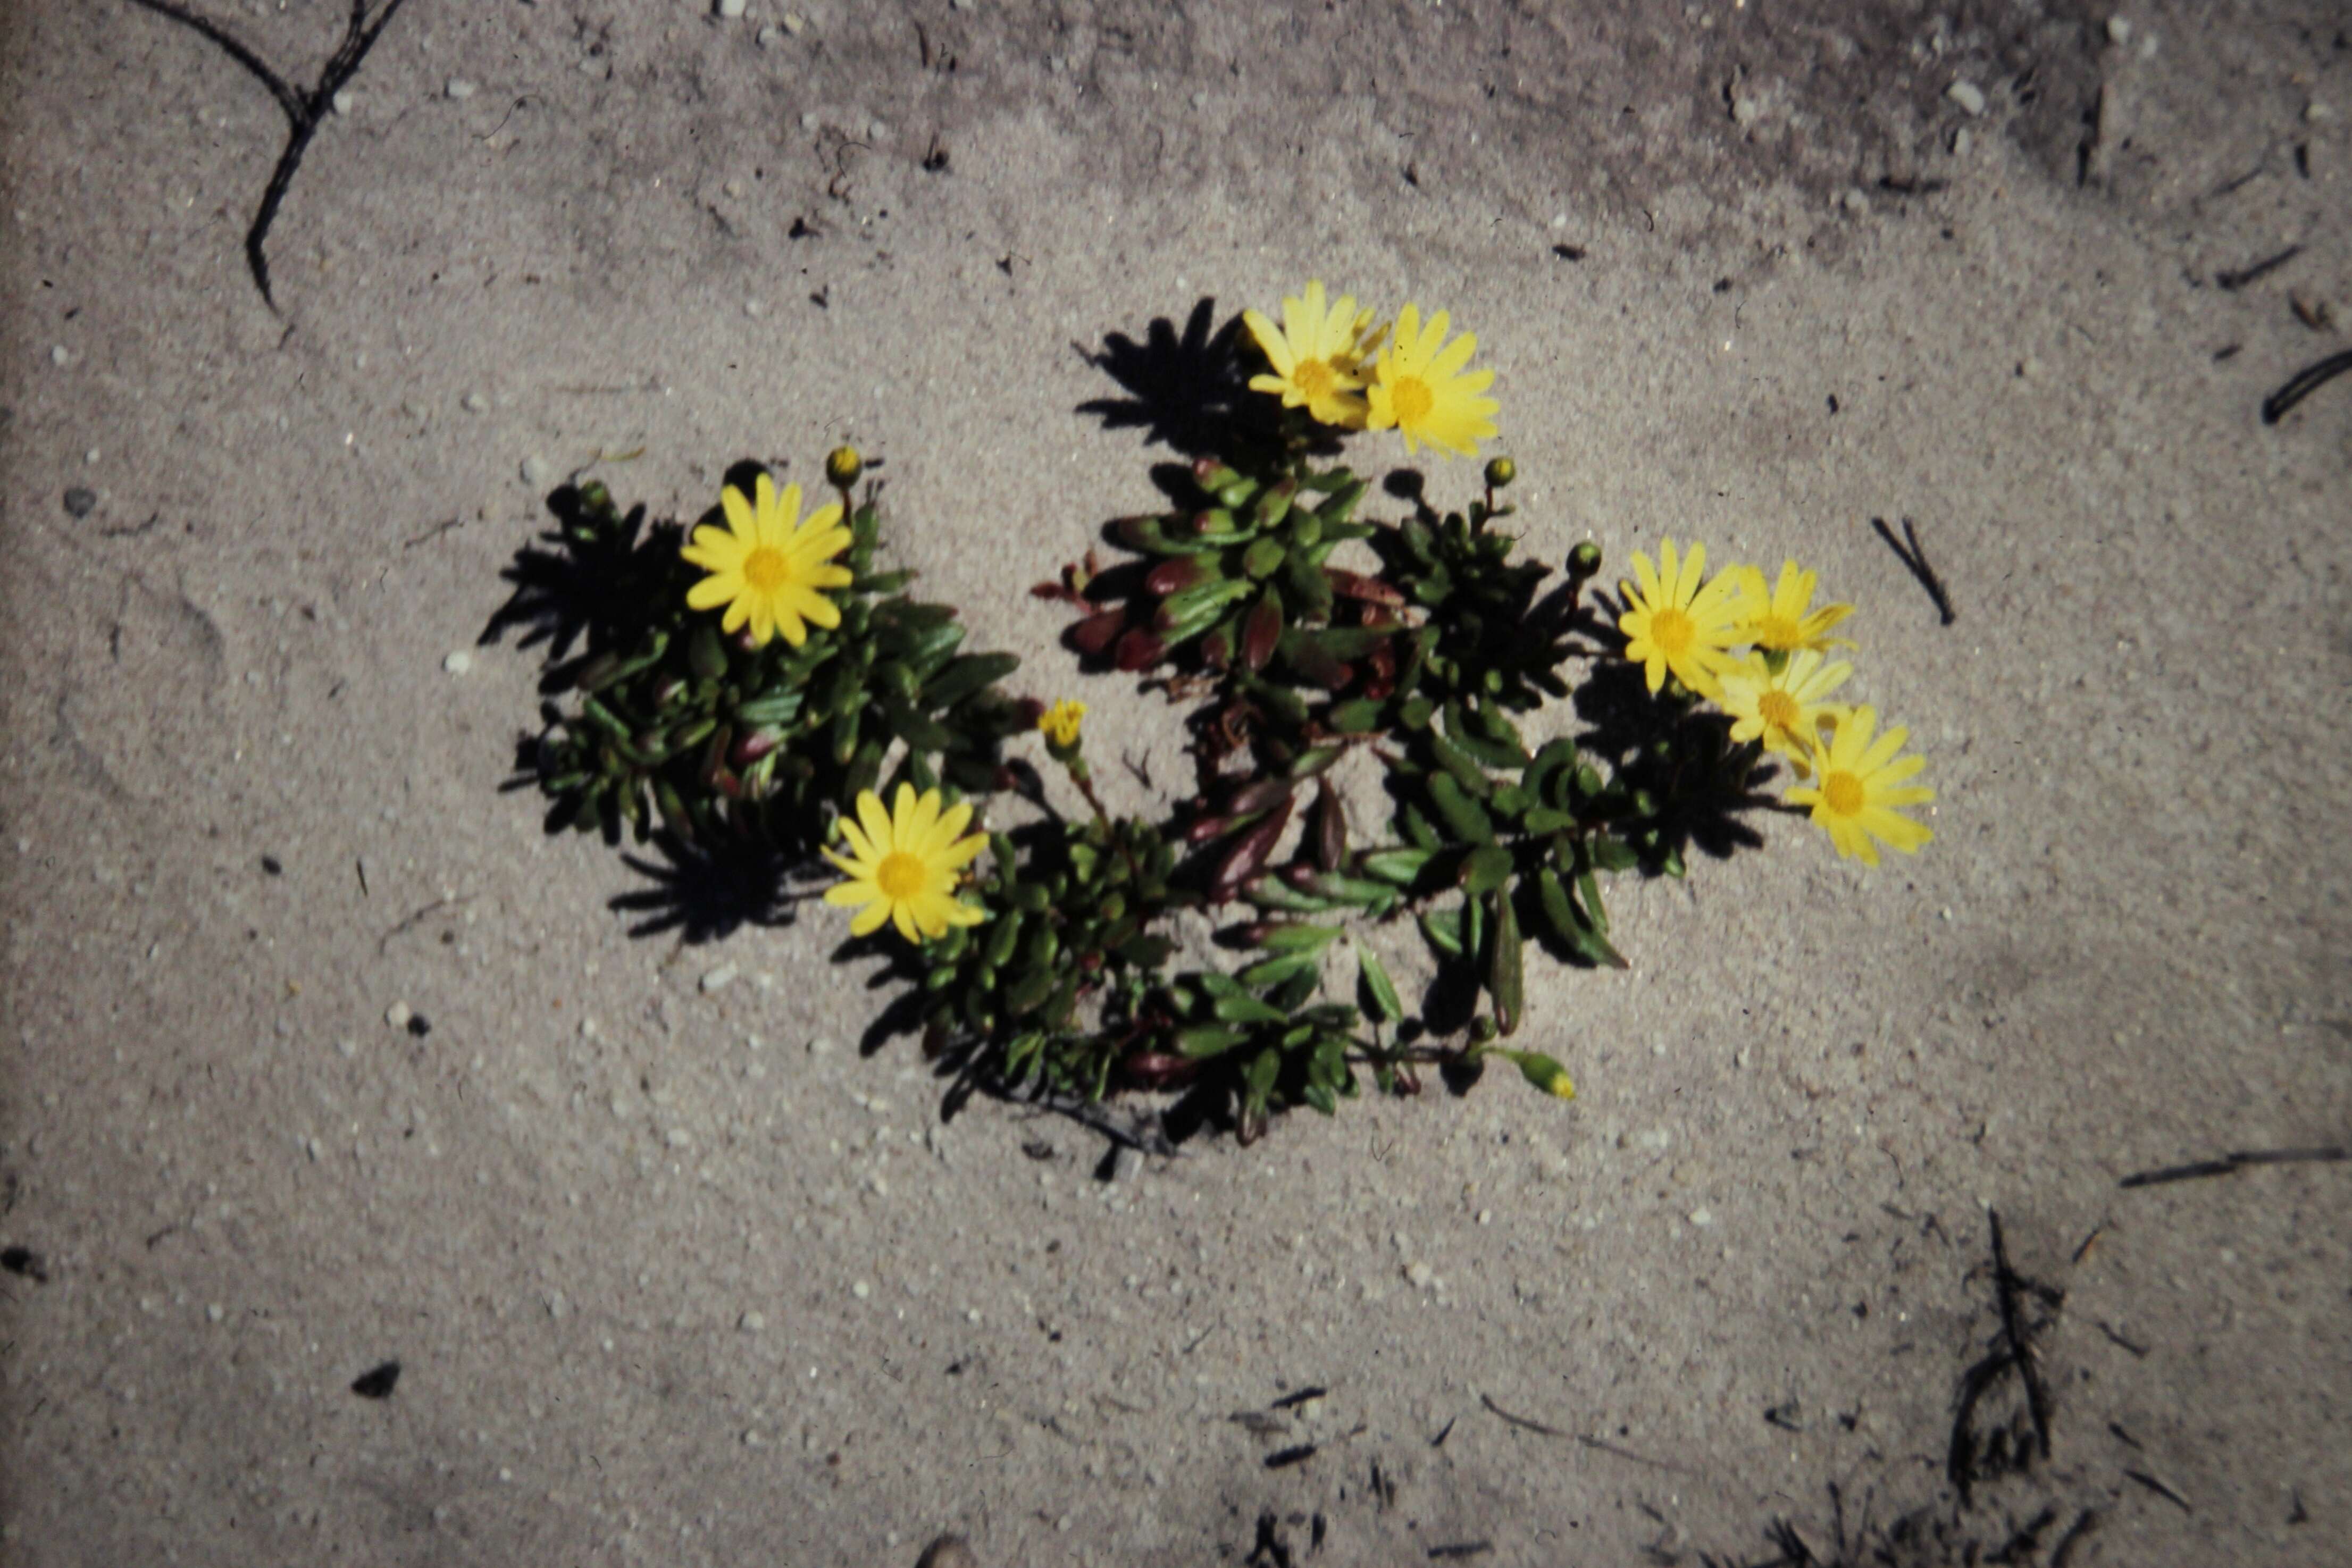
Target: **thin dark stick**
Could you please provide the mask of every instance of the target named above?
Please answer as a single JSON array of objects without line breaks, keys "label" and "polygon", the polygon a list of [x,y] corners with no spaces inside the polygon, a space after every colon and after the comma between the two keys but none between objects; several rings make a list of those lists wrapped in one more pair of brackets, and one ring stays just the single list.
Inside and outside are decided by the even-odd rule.
[{"label": "thin dark stick", "polygon": [[2097,1526],[2099,1516],[2095,1511],[2086,1509],[2081,1512],[2056,1543],[2050,1557],[2050,1568],[2066,1568],[2079,1542],[2094,1531]]},{"label": "thin dark stick", "polygon": [[2305,246],[2295,243],[2274,255],[2242,269],[2217,273],[2214,279],[2217,286],[2226,291],[2237,291],[2256,281],[2286,264],[2303,253]]},{"label": "thin dark stick", "polygon": [[1995,1283],[2005,1340],[2026,1389],[2029,1408],[2044,1461],[2052,1458],[2047,1392],[2041,1376],[2035,1353],[2023,1330],[2018,1307],[2020,1280],[2009,1262],[2003,1230],[1997,1211],[1988,1210],[1996,1270]]},{"label": "thin dark stick", "polygon": [[1685,1474],[1694,1473],[1688,1467],[1670,1461],[1654,1458],[1591,1436],[1579,1434],[1576,1440],[1582,1446],[1607,1453],[1652,1468]]},{"label": "thin dark stick", "polygon": [[213,43],[256,77],[273,94],[289,122],[289,140],[274,168],[245,240],[245,248],[250,272],[267,305],[277,312],[265,249],[265,242],[298,169],[335,96],[354,75],[389,22],[406,0],[388,0],[373,23],[367,21],[367,0],[352,0],[344,40],[324,66],[317,83],[307,94],[295,89],[251,48],[216,22],[172,0],[130,0],[134,5],[187,26]]},{"label": "thin dark stick", "polygon": [[2121,1179],[2119,1186],[2125,1188],[2143,1187],[2179,1181],[2231,1175],[2246,1166],[2305,1163],[2340,1163],[2352,1159],[2352,1147],[2334,1145],[2265,1151],[2239,1151],[2213,1159],[2143,1171]]},{"label": "thin dark stick", "polygon": [[2261,417],[2265,424],[2275,424],[2309,394],[2337,376],[2352,371],[2352,350],[2344,350],[2304,369],[2263,402]]},{"label": "thin dark stick", "polygon": [[2193,1509],[2187,1500],[2168,1486],[2152,1476],[2141,1471],[2126,1469],[2122,1473],[2130,1479],[2180,1507],[2186,1512],[2193,1512]]},{"label": "thin dark stick", "polygon": [[1884,518],[1873,517],[1872,526],[1930,596],[1939,613],[1941,625],[1950,625],[1957,618],[1947,589],[1926,558],[1911,519],[1904,517],[1904,532],[1909,547],[1897,538]]},{"label": "thin dark stick", "polygon": [[1569,1433],[1531,1419],[1515,1415],[1499,1406],[1490,1396],[1481,1393],[1481,1402],[1486,1409],[1514,1427],[1550,1437],[1562,1438],[1569,1437]]}]

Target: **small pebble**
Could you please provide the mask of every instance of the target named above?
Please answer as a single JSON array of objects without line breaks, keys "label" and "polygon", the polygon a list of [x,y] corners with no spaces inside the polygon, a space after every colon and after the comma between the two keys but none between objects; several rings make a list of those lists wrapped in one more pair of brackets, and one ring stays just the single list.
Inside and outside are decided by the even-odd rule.
[{"label": "small pebble", "polygon": [[780,36],[776,27],[771,25],[762,25],[755,36],[755,41],[758,47],[763,49],[772,47]]},{"label": "small pebble", "polygon": [[1205,90],[1196,89],[1189,94],[1189,102],[1192,108],[1196,110],[1203,109],[1209,101],[1209,95]]},{"label": "small pebble", "polygon": [[526,457],[520,465],[520,472],[524,482],[535,489],[547,485],[554,476],[551,463],[541,455],[534,454]]},{"label": "small pebble", "polygon": [[756,1448],[764,1445],[764,1439],[756,1429],[746,1429],[740,1437],[744,1447]]},{"label": "small pebble", "polygon": [[958,11],[970,12],[977,9],[977,0],[950,0],[951,8]]},{"label": "small pebble", "polygon": [[2111,16],[2106,23],[2106,33],[2110,41],[2118,45],[2126,44],[2131,37],[2133,26],[2129,20],[2121,16]]},{"label": "small pebble", "polygon": [[806,1053],[811,1056],[821,1056],[827,1055],[835,1049],[835,1044],[830,1039],[821,1036],[811,1039],[806,1047]]},{"label": "small pebble", "polygon": [[763,1331],[766,1325],[763,1314],[756,1310],[751,1310],[743,1312],[739,1319],[739,1328],[741,1332],[755,1333]]},{"label": "small pebble", "polygon": [[1431,1266],[1424,1261],[1417,1260],[1409,1265],[1403,1272],[1407,1281],[1417,1289],[1428,1289],[1433,1281],[1434,1273]]},{"label": "small pebble", "polygon": [[1714,1217],[1708,1208],[1701,1207],[1690,1211],[1687,1217],[1690,1224],[1697,1228],[1705,1228],[1712,1225]]},{"label": "small pebble", "polygon": [[765,308],[762,302],[756,299],[745,301],[744,311],[747,317],[755,319],[762,318],[765,313]]},{"label": "small pebble", "polygon": [[1843,207],[1848,214],[1858,216],[1866,215],[1870,210],[1870,203],[1866,194],[1857,186],[1847,190],[1841,199]]},{"label": "small pebble", "polygon": [[1986,108],[1985,95],[1976,85],[1965,79],[1956,79],[1948,88],[1946,96],[1964,112],[1973,118],[1981,115]]},{"label": "small pebble", "polygon": [[451,674],[462,675],[469,672],[472,666],[472,656],[467,651],[460,650],[452,652],[446,656],[443,662],[443,669]]},{"label": "small pebble", "polygon": [[887,122],[879,119],[869,120],[866,132],[868,141],[878,144],[887,140],[890,129]]},{"label": "small pebble", "polygon": [[95,509],[98,499],[96,493],[88,487],[75,486],[64,492],[63,504],[68,513],[76,519],[86,517]]},{"label": "small pebble", "polygon": [[739,972],[736,965],[730,962],[721,964],[706,972],[699,979],[700,989],[706,993],[718,991],[731,983],[737,977]]},{"label": "small pebble", "polygon": [[2323,123],[2335,118],[2332,105],[2323,101],[2314,100],[2307,104],[2305,112],[2305,121],[2312,123]]},{"label": "small pebble", "polygon": [[692,1143],[691,1134],[684,1128],[671,1128],[665,1134],[665,1142],[667,1146],[674,1149],[681,1149],[690,1146]]},{"label": "small pebble", "polygon": [[746,9],[746,0],[717,0],[716,14],[723,19],[735,19],[742,16]]},{"label": "small pebble", "polygon": [[404,1002],[397,1001],[388,1007],[384,1014],[384,1022],[394,1030],[408,1027],[413,1016],[411,1009]]},{"label": "small pebble", "polygon": [[855,1298],[861,1301],[868,1299],[871,1293],[870,1282],[861,1280],[853,1283],[852,1293]]},{"label": "small pebble", "polygon": [[218,1303],[210,1303],[205,1311],[209,1322],[216,1323],[223,1322],[226,1314],[224,1307]]},{"label": "small pebble", "polygon": [[819,128],[823,120],[816,110],[804,110],[799,119],[803,131],[814,131]]},{"label": "small pebble", "polygon": [[462,401],[462,406],[469,412],[477,413],[486,412],[489,406],[488,399],[479,391],[473,391],[465,395]]},{"label": "small pebble", "polygon": [[1302,1401],[1297,1409],[1298,1418],[1302,1423],[1310,1425],[1320,1420],[1325,1413],[1325,1400],[1319,1396],[1313,1396]]},{"label": "small pebble", "polygon": [[71,351],[63,344],[53,346],[50,354],[53,364],[61,368],[70,363],[72,357]]},{"label": "small pebble", "polygon": [[806,19],[795,12],[788,12],[782,16],[782,23],[784,32],[793,36],[799,36],[807,26]]},{"label": "small pebble", "polygon": [[347,89],[336,91],[331,100],[334,112],[340,116],[348,116],[353,112],[358,103],[358,96],[354,91]]},{"label": "small pebble", "polygon": [[459,78],[450,78],[446,85],[445,91],[449,99],[461,101],[471,98],[477,90],[475,84],[468,80]]}]

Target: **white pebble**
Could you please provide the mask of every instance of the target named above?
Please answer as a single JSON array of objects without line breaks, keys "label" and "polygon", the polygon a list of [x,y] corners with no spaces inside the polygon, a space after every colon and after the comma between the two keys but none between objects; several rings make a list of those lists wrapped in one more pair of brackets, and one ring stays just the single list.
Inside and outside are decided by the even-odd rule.
[{"label": "white pebble", "polygon": [[336,91],[331,100],[334,112],[340,116],[348,116],[353,112],[359,100],[356,92],[347,89]]},{"label": "white pebble", "polygon": [[478,390],[467,392],[462,400],[462,406],[469,412],[477,413],[486,412],[489,406],[488,399]]},{"label": "white pebble", "polygon": [[716,13],[720,18],[732,19],[742,17],[746,9],[746,0],[717,0]]},{"label": "white pebble", "polygon": [[967,1322],[972,1324],[979,1324],[982,1320],[982,1313],[978,1308],[970,1308],[966,1310],[965,1315]]},{"label": "white pebble", "polygon": [[952,9],[960,11],[969,12],[976,9],[978,0],[950,0]]},{"label": "white pebble", "polygon": [[561,1290],[551,1292],[546,1301],[547,1311],[553,1321],[563,1322],[569,1315],[569,1304],[563,1293]]},{"label": "white pebble", "polygon": [[525,458],[520,467],[520,473],[525,483],[534,488],[544,486],[553,476],[552,465],[543,455],[533,454]]},{"label": "white pebble", "polygon": [[745,1447],[756,1448],[763,1446],[764,1440],[760,1433],[754,1429],[745,1429],[740,1439]]},{"label": "white pebble", "polygon": [[787,34],[797,36],[804,30],[807,25],[807,20],[797,13],[788,11],[782,16],[782,22],[783,29]]},{"label": "white pebble", "polygon": [[1426,1261],[1415,1260],[1405,1269],[1404,1275],[1408,1281],[1417,1289],[1428,1289],[1433,1282],[1434,1278],[1433,1270]]},{"label": "white pebble", "polygon": [[756,1333],[761,1332],[766,1325],[763,1314],[756,1310],[750,1310],[743,1312],[739,1319],[739,1329],[743,1332]]},{"label": "white pebble", "polygon": [[2312,123],[2322,123],[2334,119],[2334,110],[2330,104],[2317,99],[2307,103],[2305,112],[2305,121]]},{"label": "white pebble", "polygon": [[1841,199],[1842,205],[1848,214],[1858,216],[1866,215],[1870,210],[1870,203],[1866,194],[1858,187],[1847,189]]},{"label": "white pebble", "polygon": [[747,317],[755,319],[762,318],[765,313],[765,307],[761,301],[754,299],[745,301],[744,311]]},{"label": "white pebble", "polygon": [[810,1040],[806,1047],[806,1053],[811,1056],[821,1056],[827,1055],[835,1049],[835,1042],[825,1037],[819,1036]]},{"label": "white pebble", "polygon": [[217,1302],[207,1305],[205,1313],[209,1322],[219,1323],[225,1320],[225,1308]]},{"label": "white pebble", "polygon": [[822,118],[816,110],[804,110],[799,119],[803,131],[815,131],[822,123]]},{"label": "white pebble", "polygon": [[388,1007],[384,1014],[384,1022],[394,1029],[404,1029],[409,1023],[413,1015],[410,1008],[404,1002],[396,1001]]},{"label": "white pebble", "polygon": [[1702,1207],[1689,1212],[1687,1218],[1691,1225],[1699,1228],[1705,1228],[1712,1225],[1714,1217],[1709,1209]]},{"label": "white pebble", "polygon": [[2106,23],[2106,33],[2110,41],[2118,45],[2126,44],[2131,36],[2133,26],[2129,20],[2121,16],[2111,16]]},{"label": "white pebble", "polygon": [[674,1149],[681,1149],[690,1146],[692,1143],[691,1134],[684,1128],[671,1128],[665,1134],[665,1142],[667,1146]]},{"label": "white pebble", "polygon": [[465,650],[457,650],[447,654],[443,662],[443,669],[449,674],[462,675],[469,672],[472,666],[472,655]]},{"label": "white pebble", "polygon": [[763,49],[772,47],[780,35],[775,27],[770,25],[762,25],[755,36],[755,41],[758,47]]},{"label": "white pebble", "polygon": [[700,989],[706,993],[718,991],[731,983],[737,977],[739,972],[736,965],[730,962],[719,964],[701,976],[699,982]]},{"label": "white pebble", "polygon": [[61,368],[68,364],[72,358],[71,351],[65,346],[61,344],[53,346],[50,354],[53,364]]},{"label": "white pebble", "polygon": [[449,99],[461,101],[471,98],[477,90],[475,84],[462,78],[450,78],[446,85],[445,91]]},{"label": "white pebble", "polygon": [[878,144],[887,140],[889,128],[886,121],[877,118],[869,121],[866,131],[868,141]]},{"label": "white pebble", "polygon": [[1981,116],[1986,107],[1985,94],[1976,85],[1963,78],[1954,80],[1948,88],[1946,96],[1970,117]]},{"label": "white pebble", "polygon": [[854,1297],[862,1301],[870,1298],[871,1289],[869,1282],[862,1279],[853,1283],[851,1290]]},{"label": "white pebble", "polygon": [[1298,1407],[1298,1417],[1302,1423],[1312,1424],[1320,1420],[1325,1413],[1325,1400],[1319,1396],[1313,1396],[1302,1402]]},{"label": "white pebble", "polygon": [[335,1048],[339,1054],[348,1060],[356,1056],[358,1048],[356,1040],[349,1038],[337,1040]]}]

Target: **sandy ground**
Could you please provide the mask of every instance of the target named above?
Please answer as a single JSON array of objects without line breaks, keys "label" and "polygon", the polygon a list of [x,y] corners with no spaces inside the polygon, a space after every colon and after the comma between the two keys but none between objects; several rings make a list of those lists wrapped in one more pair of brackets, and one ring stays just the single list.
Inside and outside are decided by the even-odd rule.
[{"label": "sandy ground", "polygon": [[[241,246],[286,127],[268,93],[194,32],[117,0],[21,0],[0,12],[0,532],[5,564],[0,1031],[0,1558],[13,1563],[907,1563],[943,1529],[1003,1564],[1755,1563],[1884,1550],[1920,1564],[1996,1552],[2081,1563],[2343,1562],[2352,1516],[2352,1166],[2298,1163],[2126,1190],[2125,1174],[2232,1152],[2342,1144],[2352,1120],[2346,588],[2352,382],[2263,427],[2259,403],[2352,315],[2352,47],[2331,5],[1299,5],[752,3],[739,20],[672,0],[409,0],[313,142],[269,242],[279,314],[262,304]],[[554,476],[585,464],[658,515],[698,514],[740,455],[813,465],[843,437],[886,454],[893,549],[1039,692],[1092,703],[1090,745],[1176,768],[1172,715],[1118,678],[1078,676],[1053,611],[1020,592],[1151,495],[1150,431],[1080,406],[1125,394],[1086,354],[1213,298],[1217,320],[1315,275],[1378,300],[1450,307],[1496,368],[1533,551],[1597,538],[1613,570],[1667,528],[1759,560],[1798,554],[1855,602],[1866,696],[1913,728],[1941,796],[1928,852],[1870,875],[1787,821],[1755,852],[1617,894],[1630,974],[1541,973],[1529,1032],[1582,1086],[1568,1108],[1504,1085],[1288,1120],[1256,1148],[1208,1140],[1105,1182],[1097,1135],[993,1103],[946,1124],[912,1043],[855,1049],[877,1003],[833,915],[689,932],[641,858],[543,834],[533,795],[499,791],[534,711],[538,652],[483,636]],[[1987,1208],[2027,1277],[2053,1457],[1959,1501],[1945,1476],[1957,1401],[2001,1327]],[[341,34],[334,0],[214,0],[214,14],[306,88]],[[1868,523],[1911,517],[1958,612],[1948,627]],[[2031,1422],[2011,1378],[1981,1419]],[[397,1359],[388,1398],[351,1385]]]}]

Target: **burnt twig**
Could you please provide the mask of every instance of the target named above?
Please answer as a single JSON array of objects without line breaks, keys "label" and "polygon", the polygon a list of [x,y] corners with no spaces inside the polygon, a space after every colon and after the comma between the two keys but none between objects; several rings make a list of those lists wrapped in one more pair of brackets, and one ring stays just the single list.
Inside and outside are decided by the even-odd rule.
[{"label": "burnt twig", "polygon": [[2010,1264],[2002,1228],[1997,1211],[1988,1211],[1996,1270],[1996,1291],[2002,1321],[2003,1334],[2025,1385],[2030,1411],[2043,1459],[2052,1455],[2047,1391],[2042,1379],[2034,1350],[2022,1327],[2019,1309],[2021,1280]]},{"label": "burnt twig", "polygon": [[[2186,1180],[2231,1175],[2246,1166],[2301,1163],[2336,1163],[2352,1160],[2352,1147],[2335,1145],[2278,1150],[2233,1152],[2216,1158],[2139,1172],[2121,1179],[2119,1186],[2124,1188],[2142,1187]],[[2352,355],[2347,355],[2347,363],[2352,363]]]},{"label": "burnt twig", "polygon": [[1486,1408],[1513,1427],[1550,1437],[1565,1437],[1570,1435],[1566,1432],[1531,1419],[1515,1415],[1499,1406],[1491,1396],[1481,1393],[1481,1401]]},{"label": "burnt twig", "polygon": [[2352,370],[2352,350],[2344,350],[2304,369],[2263,402],[2261,417],[2265,424],[2274,424],[2306,396],[2329,381]]},{"label": "burnt twig", "polygon": [[2193,1512],[2193,1508],[2182,1495],[2152,1475],[2135,1469],[2126,1469],[2121,1472],[2129,1479],[2174,1503],[2187,1512]]},{"label": "burnt twig", "polygon": [[215,45],[260,81],[275,99],[289,122],[289,138],[268,181],[245,242],[249,269],[266,303],[276,312],[264,245],[268,233],[310,144],[324,117],[331,111],[334,98],[357,71],[382,32],[406,0],[386,0],[372,22],[367,16],[368,0],[352,0],[344,37],[309,92],[300,91],[272,69],[254,50],[215,21],[173,0],[129,0],[132,4],[185,26]]},{"label": "burnt twig", "polygon": [[1872,526],[1930,596],[1939,613],[1941,625],[1950,625],[1957,618],[1947,589],[1926,558],[1911,519],[1905,517],[1903,523],[1906,543],[1898,540],[1884,518],[1873,517]]},{"label": "burnt twig", "polygon": [[2237,291],[2260,279],[2298,256],[2305,249],[2302,244],[2294,244],[2272,256],[2241,269],[2221,272],[2215,275],[2214,283],[2224,291]]}]

